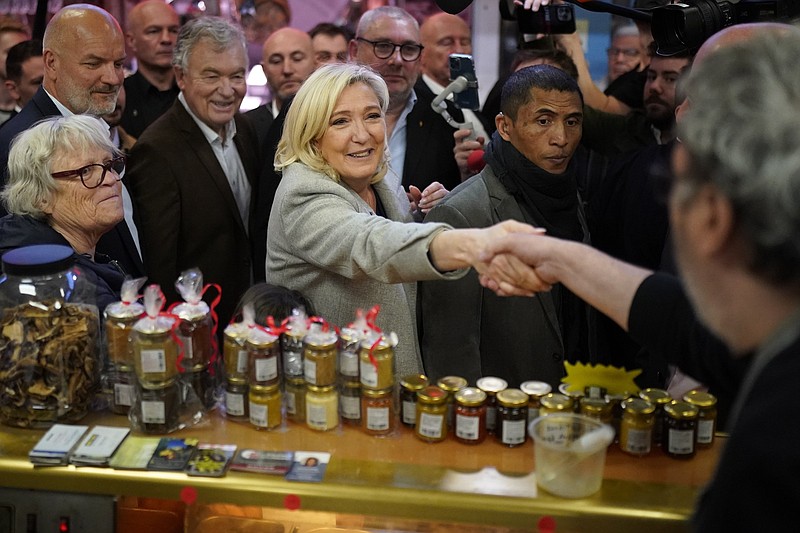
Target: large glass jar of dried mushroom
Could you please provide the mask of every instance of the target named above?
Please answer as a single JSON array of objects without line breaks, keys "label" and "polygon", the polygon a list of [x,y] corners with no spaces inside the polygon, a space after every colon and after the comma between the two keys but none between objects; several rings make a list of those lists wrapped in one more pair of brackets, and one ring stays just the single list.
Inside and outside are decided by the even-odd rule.
[{"label": "large glass jar of dried mushroom", "polygon": [[80,269],[74,268],[75,253],[70,247],[56,245],[36,245],[12,250],[2,256],[3,275],[0,279],[0,423],[21,427],[46,428],[57,422],[70,422],[78,420],[86,414],[92,397],[99,387],[100,364],[99,347],[99,314],[94,302],[94,286],[83,277]]}]

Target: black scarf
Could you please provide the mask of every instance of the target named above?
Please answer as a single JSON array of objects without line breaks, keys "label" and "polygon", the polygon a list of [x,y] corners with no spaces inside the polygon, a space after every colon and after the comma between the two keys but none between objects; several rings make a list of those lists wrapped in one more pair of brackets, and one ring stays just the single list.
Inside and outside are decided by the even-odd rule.
[{"label": "black scarf", "polygon": [[576,165],[573,159],[563,174],[551,174],[530,161],[509,142],[504,140],[495,132],[485,149],[484,159],[509,193],[516,198],[530,222],[546,229],[548,235],[571,240],[582,241],[584,237],[578,214],[579,203],[577,194]]}]

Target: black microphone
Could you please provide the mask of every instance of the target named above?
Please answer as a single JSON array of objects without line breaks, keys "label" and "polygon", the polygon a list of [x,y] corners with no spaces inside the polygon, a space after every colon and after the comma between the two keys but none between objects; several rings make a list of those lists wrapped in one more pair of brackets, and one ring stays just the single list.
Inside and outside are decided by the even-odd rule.
[{"label": "black microphone", "polygon": [[446,12],[454,15],[459,13],[468,7],[472,2],[472,0],[435,0],[440,9]]}]

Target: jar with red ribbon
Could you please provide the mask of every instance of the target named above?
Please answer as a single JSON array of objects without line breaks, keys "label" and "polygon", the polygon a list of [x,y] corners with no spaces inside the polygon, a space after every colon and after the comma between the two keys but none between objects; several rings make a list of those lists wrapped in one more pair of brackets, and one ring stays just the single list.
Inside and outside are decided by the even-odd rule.
[{"label": "jar with red ribbon", "polygon": [[[216,314],[214,309],[220,300],[221,290],[218,285],[203,285],[203,277],[200,269],[191,269],[181,273],[175,283],[176,289],[185,302],[171,306],[170,311],[180,319],[177,330],[177,334],[183,345],[183,352],[182,365],[184,369],[192,371],[199,371],[208,369],[210,365],[216,364],[217,356],[216,333],[217,325]],[[217,296],[210,307],[202,298],[205,292],[212,287],[216,289]]]},{"label": "jar with red ribbon", "polygon": [[179,355],[181,351],[176,330],[179,320],[176,316],[161,312],[165,302],[165,298],[158,285],[151,285],[145,289],[144,298],[144,304],[146,315],[134,324],[132,336],[134,366],[139,383],[146,389],[158,389],[166,387],[176,380],[180,369]]},{"label": "jar with red ribbon", "polygon": [[362,341],[359,352],[360,370],[360,379],[363,389],[382,390],[393,388],[395,382],[395,369],[396,359],[394,349],[397,339],[395,334],[386,335],[374,333]]},{"label": "jar with red ribbon", "polygon": [[133,370],[133,349],[130,337],[134,326],[145,313],[143,304],[138,302],[140,289],[144,285],[146,278],[124,280],[121,290],[121,301],[109,304],[104,311],[105,332],[108,360],[110,369],[122,372],[129,372]]}]

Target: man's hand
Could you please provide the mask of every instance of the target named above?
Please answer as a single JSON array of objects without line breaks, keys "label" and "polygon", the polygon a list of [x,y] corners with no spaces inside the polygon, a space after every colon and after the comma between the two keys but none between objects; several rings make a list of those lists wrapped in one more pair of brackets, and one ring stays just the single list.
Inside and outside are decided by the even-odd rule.
[{"label": "man's hand", "polygon": [[[422,213],[427,213],[441,201],[449,192],[440,182],[433,182],[422,191],[416,205]],[[411,188],[419,192],[418,187],[411,186]]]},{"label": "man's hand", "polygon": [[484,137],[479,137],[473,141],[467,139],[473,130],[465,129],[461,129],[454,132],[455,143],[454,152],[454,156],[461,175],[461,182],[472,176],[476,173],[469,165],[469,156],[476,150],[482,150],[485,142]]},{"label": "man's hand", "polygon": [[543,229],[536,233],[508,233],[491,240],[485,248],[481,257],[487,266],[479,270],[482,285],[502,296],[529,295],[549,290],[558,281],[548,263],[551,253],[560,241],[543,235]]}]

